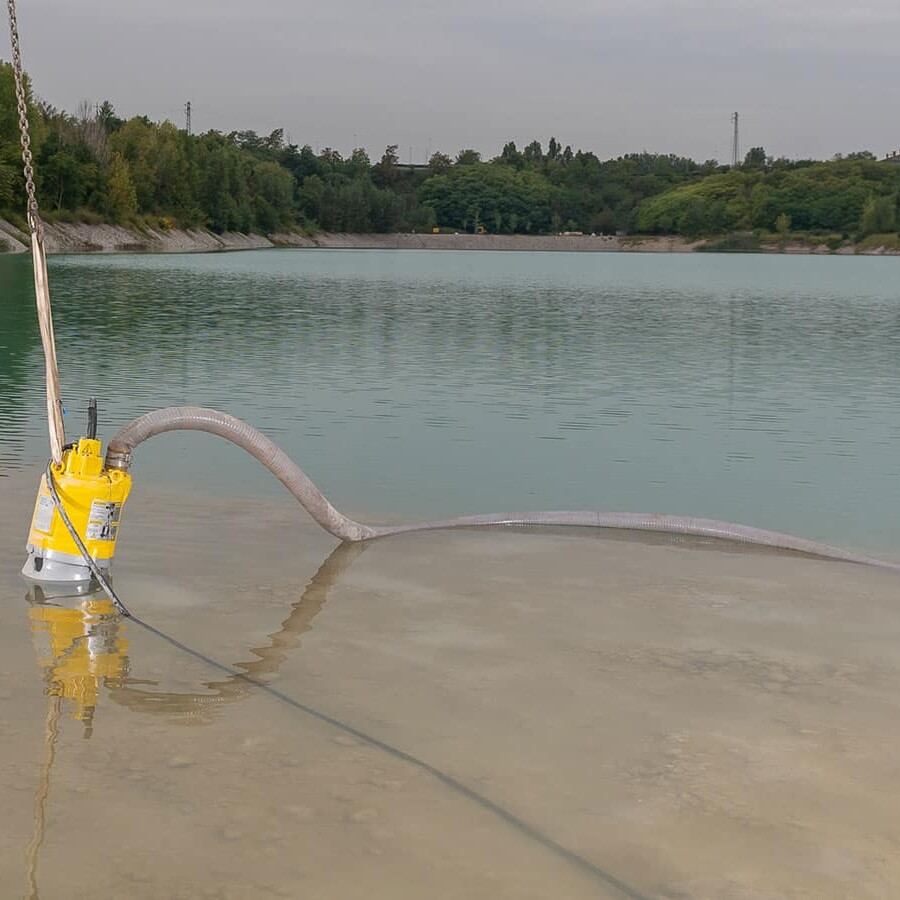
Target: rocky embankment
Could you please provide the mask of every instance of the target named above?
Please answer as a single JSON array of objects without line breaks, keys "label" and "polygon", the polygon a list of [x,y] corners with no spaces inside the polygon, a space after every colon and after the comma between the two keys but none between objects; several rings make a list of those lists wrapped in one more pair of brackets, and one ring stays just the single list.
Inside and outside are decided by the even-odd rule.
[{"label": "rocky embankment", "polygon": [[[440,234],[371,234],[321,233],[308,237],[296,232],[275,233],[269,236],[231,232],[216,234],[204,229],[141,229],[110,224],[48,223],[46,227],[46,245],[49,253],[78,253],[151,252],[175,253],[291,247],[337,249],[401,249],[598,252],[690,252],[708,247],[706,241],[692,241],[679,237],[603,236],[570,234],[550,235],[506,235],[450,233]],[[831,251],[823,244],[813,245],[797,241],[784,244],[769,243],[757,246],[755,252],[860,254],[865,255],[893,255],[896,251],[886,247],[858,247],[848,242],[836,251]],[[25,252],[28,246],[28,237],[12,224],[0,218],[0,251]],[[719,249],[714,243],[707,249]]]},{"label": "rocky embankment", "polygon": [[[204,229],[140,229],[110,224],[63,223],[45,224],[45,244],[49,253],[122,252],[198,252],[224,250],[258,249],[275,246],[274,242],[260,235],[235,233],[214,234]],[[28,237],[8,221],[0,219],[0,241],[7,246],[1,248],[15,253],[27,250]],[[291,235],[292,239],[303,240],[300,235]]]},{"label": "rocky embankment", "polygon": [[[549,235],[543,236],[471,234],[366,234],[320,233],[310,238],[295,232],[278,233],[268,236],[227,232],[219,235],[203,229],[140,229],[111,224],[47,223],[45,227],[45,243],[49,253],[178,252],[199,252],[269,248],[279,246],[339,249],[428,249],[451,250],[605,251],[681,252],[696,249],[697,243],[675,237],[631,238],[582,235]],[[25,252],[29,238],[9,222],[0,219],[0,242],[7,244],[2,249],[14,252]]]}]

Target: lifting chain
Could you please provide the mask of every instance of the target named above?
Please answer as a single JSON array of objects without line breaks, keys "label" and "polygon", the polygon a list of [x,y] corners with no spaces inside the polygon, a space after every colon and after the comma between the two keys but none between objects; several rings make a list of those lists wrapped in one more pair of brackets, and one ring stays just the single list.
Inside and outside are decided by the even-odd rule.
[{"label": "lifting chain", "polygon": [[23,164],[27,199],[27,209],[29,225],[33,233],[38,233],[42,243],[43,237],[43,227],[40,218],[34,181],[33,158],[31,148],[24,74],[22,65],[16,13],[15,0],[7,0],[12,56],[18,112]]},{"label": "lifting chain", "polygon": [[60,464],[65,443],[65,433],[50,300],[49,282],[44,241],[44,229],[37,204],[29,126],[25,79],[22,63],[15,4],[15,0],[7,0],[14,76],[18,110],[23,166],[27,199],[27,215],[31,238],[36,303],[45,361],[48,424],[52,461]]}]

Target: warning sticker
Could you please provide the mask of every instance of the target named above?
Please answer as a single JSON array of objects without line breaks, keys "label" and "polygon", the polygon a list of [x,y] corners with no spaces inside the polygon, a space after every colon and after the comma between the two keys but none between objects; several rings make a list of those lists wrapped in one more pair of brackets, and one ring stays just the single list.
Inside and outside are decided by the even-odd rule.
[{"label": "warning sticker", "polygon": [[92,503],[86,531],[86,539],[93,540],[114,541],[117,535],[122,506],[122,502],[107,502],[95,499]]},{"label": "warning sticker", "polygon": [[49,534],[51,530],[52,520],[55,507],[52,497],[45,495],[40,495],[37,506],[34,519],[34,528],[38,531]]}]

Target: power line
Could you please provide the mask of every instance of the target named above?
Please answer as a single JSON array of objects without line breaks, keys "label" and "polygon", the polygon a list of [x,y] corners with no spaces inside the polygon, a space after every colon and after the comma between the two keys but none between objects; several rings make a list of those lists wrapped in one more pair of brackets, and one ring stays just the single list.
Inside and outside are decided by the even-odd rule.
[{"label": "power line", "polygon": [[191,117],[192,105],[189,99],[185,104],[185,117],[186,125],[185,129],[187,134],[190,135],[191,133]]}]

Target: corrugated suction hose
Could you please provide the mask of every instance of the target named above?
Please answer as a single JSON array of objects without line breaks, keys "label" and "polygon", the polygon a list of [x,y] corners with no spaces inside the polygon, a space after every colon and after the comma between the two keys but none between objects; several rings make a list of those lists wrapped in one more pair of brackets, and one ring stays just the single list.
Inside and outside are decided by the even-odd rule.
[{"label": "corrugated suction hose", "polygon": [[474,527],[523,526],[547,527],[564,526],[616,529],[702,537],[791,551],[818,558],[875,566],[900,571],[900,564],[881,560],[817,542],[757,528],[709,519],[661,514],[577,511],[557,511],[485,514],[406,524],[371,526],[354,521],[338,511],[293,460],[261,432],[237,418],[215,410],[198,407],[171,407],[149,412],[120,429],[108,444],[107,463],[109,467],[128,468],[135,447],[153,436],[176,430],[201,431],[219,436],[242,448],[264,465],[291,493],[320,526],[341,541],[357,542],[406,532]]}]

